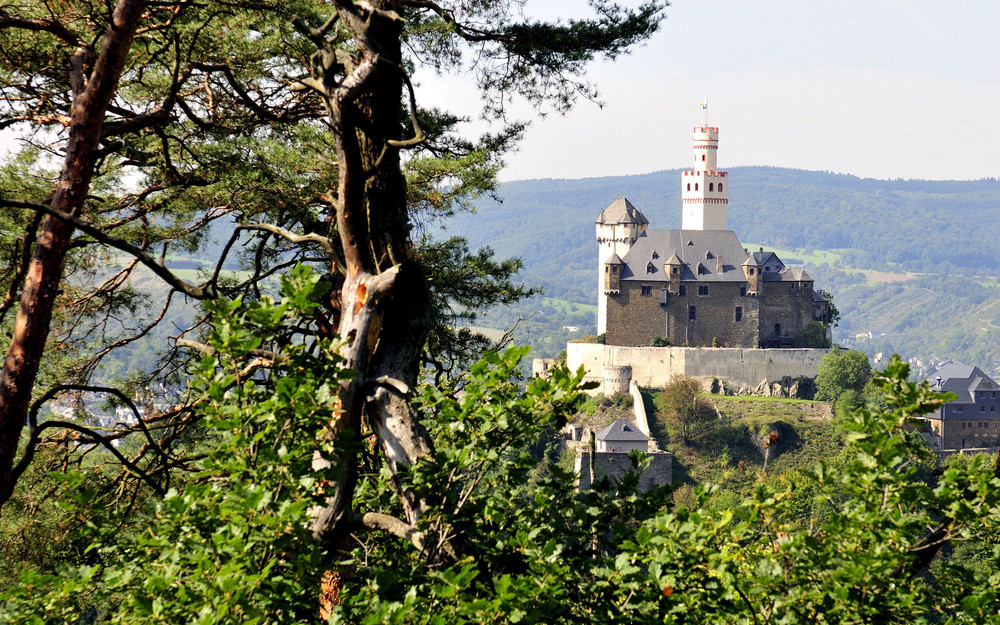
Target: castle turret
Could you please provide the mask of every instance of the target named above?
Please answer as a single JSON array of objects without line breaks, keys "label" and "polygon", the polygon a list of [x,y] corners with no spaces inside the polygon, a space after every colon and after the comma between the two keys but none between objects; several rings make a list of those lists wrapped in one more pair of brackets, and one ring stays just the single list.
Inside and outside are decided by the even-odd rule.
[{"label": "castle turret", "polygon": [[680,295],[681,280],[684,272],[684,263],[677,255],[675,251],[668,260],[663,264],[668,276],[668,290],[671,295]]},{"label": "castle turret", "polygon": [[762,282],[762,267],[755,254],[748,254],[746,260],[742,263],[742,267],[747,284],[747,294],[757,296],[760,292],[760,286]]},{"label": "castle turret", "polygon": [[603,295],[618,295],[620,292],[620,276],[624,263],[617,254],[613,254],[611,258],[606,261],[604,265],[604,285]]},{"label": "castle turret", "polygon": [[694,127],[694,168],[682,173],[682,230],[727,230],[728,185],[727,172],[717,170],[718,127]]},{"label": "castle turret", "polygon": [[[607,330],[607,295],[617,294],[617,272],[613,277],[610,271],[617,271],[621,264],[620,258],[624,257],[638,237],[645,233],[649,223],[645,216],[624,197],[619,197],[600,213],[596,221],[596,237],[599,244],[597,334],[604,334]],[[616,288],[609,288],[613,282]]]}]

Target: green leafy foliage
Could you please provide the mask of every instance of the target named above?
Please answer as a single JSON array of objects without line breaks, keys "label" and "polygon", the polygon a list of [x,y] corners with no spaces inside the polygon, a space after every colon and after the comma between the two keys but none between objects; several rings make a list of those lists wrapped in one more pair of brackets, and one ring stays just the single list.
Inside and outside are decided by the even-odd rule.
[{"label": "green leafy foliage", "polygon": [[[286,324],[308,318],[328,287],[315,272],[301,265],[282,278],[281,303],[264,296],[259,302],[219,301],[208,303],[220,320],[209,339],[215,355],[205,355],[192,371],[204,433],[195,475],[152,505],[149,515],[102,519],[89,515],[90,550],[99,553],[103,567],[62,565],[59,575],[42,575],[27,569],[20,579],[25,587],[49,591],[36,600],[23,601],[15,595],[4,596],[0,617],[16,623],[46,605],[61,605],[67,615],[113,601],[113,623],[166,623],[296,623],[316,613],[316,591],[326,558],[324,547],[310,538],[304,523],[309,508],[322,502],[322,484],[341,468],[336,462],[329,470],[312,469],[313,457],[317,450],[334,459],[338,451],[318,436],[337,415],[334,387],[348,373],[339,368],[334,345],[327,342],[286,346],[287,363],[283,375],[246,371],[246,356],[267,345]],[[93,491],[80,490],[74,494],[77,506],[93,507]],[[81,473],[70,474],[71,486],[80,489]],[[82,585],[89,589],[71,601],[61,599],[78,591]],[[137,530],[122,536],[122,527]]]},{"label": "green leafy foliage", "polygon": [[857,394],[861,393],[871,376],[871,366],[867,356],[859,351],[844,351],[835,347],[829,353],[824,356],[819,365],[816,380],[816,399],[821,401],[834,402],[846,391],[852,391]]},{"label": "green leafy foliage", "polygon": [[[635,472],[617,482],[599,481],[588,491],[575,490],[572,475],[557,463],[530,477],[538,461],[529,451],[541,432],[559,427],[580,405],[580,376],[559,368],[523,388],[514,381],[524,348],[489,355],[463,375],[459,391],[425,386],[416,405],[435,445],[433,454],[410,468],[406,481],[430,506],[415,528],[423,543],[360,527],[353,547],[334,556],[307,535],[303,521],[339,467],[316,470],[312,463],[314,449],[335,461],[338,449],[317,436],[337,413],[330,387],[345,375],[323,341],[286,345],[288,359],[282,368],[252,373],[242,363],[268,345],[277,327],[308,317],[327,287],[320,276],[300,266],[282,279],[282,300],[216,303],[220,323],[209,340],[215,352],[196,365],[195,378],[205,425],[197,474],[155,503],[136,531],[123,532],[116,518],[90,520],[91,552],[100,553],[100,565],[61,565],[52,573],[24,570],[18,584],[0,593],[0,620],[31,623],[61,622],[104,615],[112,622],[297,623],[314,619],[316,588],[324,570],[342,572],[341,603],[330,619],[342,623],[585,622],[842,623],[997,622],[1000,548],[989,548],[1000,531],[1000,479],[982,457],[952,462],[932,481],[921,477],[931,458],[919,435],[906,427],[913,415],[932,410],[947,399],[907,380],[908,367],[895,358],[876,379],[889,409],[882,413],[859,408],[845,424],[849,446],[839,461],[821,463],[788,479],[759,481],[748,498],[712,505],[713,485],[700,486],[687,506],[671,506],[668,488],[638,494]],[[356,491],[355,508],[391,515],[399,511],[389,472],[375,466]],[[65,476],[67,507],[93,505],[94,491],[84,488],[81,473]],[[939,556],[942,543],[977,540],[978,550],[955,560]],[[462,556],[444,565],[428,566],[428,550],[460,545]],[[633,465],[640,470],[646,459],[633,453]]]},{"label": "green leafy foliage", "polygon": [[685,376],[675,376],[654,400],[659,414],[664,416],[666,420],[665,426],[668,430],[680,435],[684,444],[688,444],[693,434],[710,422],[717,416],[708,403],[699,397],[701,390],[701,384],[697,379]]}]

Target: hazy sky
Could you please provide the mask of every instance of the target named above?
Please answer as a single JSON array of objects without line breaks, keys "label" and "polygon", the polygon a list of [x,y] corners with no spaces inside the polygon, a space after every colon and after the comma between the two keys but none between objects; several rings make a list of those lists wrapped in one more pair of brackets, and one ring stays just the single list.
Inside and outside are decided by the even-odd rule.
[{"label": "hazy sky", "polygon": [[[509,157],[504,180],[547,177],[575,178],[640,173],[686,166],[691,155],[691,128],[706,121],[698,102],[709,98],[709,124],[720,127],[719,168],[743,165],[769,165],[831,171],[877,178],[970,179],[1000,175],[1000,1],[846,0],[673,0],[662,28],[647,45],[613,64],[595,63],[588,77],[600,86],[604,108],[582,101],[568,117],[550,116],[534,123],[518,153]],[[474,109],[474,92],[458,79],[421,78],[420,100]],[[578,0],[528,0],[525,13],[547,17],[587,14],[586,3]]]}]

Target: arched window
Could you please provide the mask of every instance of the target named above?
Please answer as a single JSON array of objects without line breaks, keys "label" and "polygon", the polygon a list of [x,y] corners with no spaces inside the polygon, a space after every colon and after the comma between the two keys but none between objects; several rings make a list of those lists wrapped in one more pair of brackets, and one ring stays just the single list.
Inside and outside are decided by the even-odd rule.
[{"label": "arched window", "polygon": [[718,186],[718,189],[721,193],[723,190],[723,184],[720,182]]},{"label": "arched window", "polygon": [[706,161],[706,155],[704,154],[703,153],[701,159],[703,162]]},{"label": "arched window", "polygon": [[699,189],[699,187],[698,183],[695,183],[695,191],[698,191]]},{"label": "arched window", "polygon": [[689,183],[687,183],[687,191],[691,191],[691,184]]},{"label": "arched window", "polygon": [[714,191],[714,183],[710,183],[709,190],[710,191]]}]

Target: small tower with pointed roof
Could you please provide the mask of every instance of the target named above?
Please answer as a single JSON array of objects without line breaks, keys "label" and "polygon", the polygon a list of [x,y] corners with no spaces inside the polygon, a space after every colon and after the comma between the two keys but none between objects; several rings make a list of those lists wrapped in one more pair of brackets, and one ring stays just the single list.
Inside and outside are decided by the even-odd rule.
[{"label": "small tower with pointed roof", "polygon": [[599,301],[597,321],[597,334],[604,334],[607,330],[607,301],[605,296],[616,291],[621,260],[629,251],[637,239],[646,232],[649,223],[646,217],[624,197],[619,197],[600,213],[596,221],[596,236],[599,246],[598,289]]},{"label": "small tower with pointed roof", "polygon": [[694,168],[682,173],[682,230],[727,230],[728,183],[727,172],[717,170],[717,160],[719,129],[715,127],[701,126],[693,128],[694,156]]},{"label": "small tower with pointed roof", "polygon": [[668,276],[668,292],[672,295],[679,295],[680,291],[681,282],[684,272],[684,262],[680,259],[675,251],[664,263],[664,269]]}]

